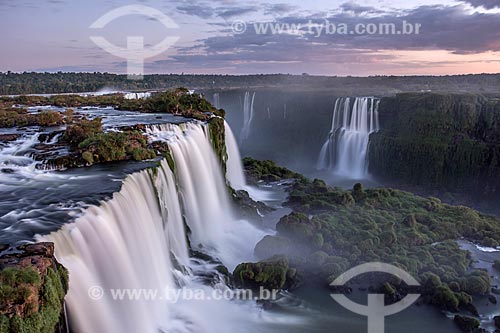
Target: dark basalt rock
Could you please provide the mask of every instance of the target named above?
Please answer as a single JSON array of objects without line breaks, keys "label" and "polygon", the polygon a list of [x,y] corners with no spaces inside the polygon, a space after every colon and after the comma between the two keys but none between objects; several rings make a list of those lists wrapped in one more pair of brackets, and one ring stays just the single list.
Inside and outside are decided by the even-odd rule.
[{"label": "dark basalt rock", "polygon": [[255,263],[243,263],[237,266],[233,272],[234,282],[237,287],[257,289],[260,287],[271,290],[286,289],[294,289],[299,285],[300,281],[297,271],[289,266],[289,262],[287,258],[283,256],[277,256]]},{"label": "dark basalt rock", "polygon": [[495,316],[494,318],[493,316],[494,323],[497,328],[500,328],[500,316]]},{"label": "dark basalt rock", "polygon": [[455,315],[454,320],[454,321],[461,330],[463,332],[472,333],[470,332],[475,332],[475,330],[479,328],[480,324],[479,320],[475,319],[475,318],[458,315]]},{"label": "dark basalt rock", "polygon": [[273,209],[261,202],[254,201],[249,195],[247,191],[242,190],[238,190],[233,192],[233,199],[238,207],[239,211],[244,218],[249,218],[254,221],[261,221],[262,219],[261,214],[270,213]]},{"label": "dark basalt rock", "polygon": [[467,303],[467,304],[460,305],[460,308],[469,313],[473,316],[478,317],[480,316],[479,311],[478,311],[476,306],[475,305],[471,303]]},{"label": "dark basalt rock", "polygon": [[8,142],[17,140],[20,136],[19,134],[1,134],[0,137],[0,142]]}]

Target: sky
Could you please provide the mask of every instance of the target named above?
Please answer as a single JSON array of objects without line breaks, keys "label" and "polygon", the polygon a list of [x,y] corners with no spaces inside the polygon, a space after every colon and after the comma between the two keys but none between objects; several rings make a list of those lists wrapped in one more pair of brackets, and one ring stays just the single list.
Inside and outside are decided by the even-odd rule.
[{"label": "sky", "polygon": [[[238,74],[279,73],[346,76],[391,75],[438,75],[500,72],[500,0],[401,0],[397,1],[381,0],[309,0],[274,1],[270,0],[204,0],[176,1],[154,0],[122,1],[114,0],[0,0],[0,26],[2,45],[0,49],[0,71],[32,71],[49,72],[62,71],[127,73],[127,60],[134,55],[144,58],[145,74],[158,73]],[[123,5],[133,9],[128,15],[118,16],[98,28],[90,26],[105,14],[123,11]],[[91,37],[100,36],[123,51],[120,55],[114,55],[94,42]],[[145,50],[135,53],[129,49],[131,37],[143,37]],[[166,38],[175,38],[175,43],[158,51],[158,45]],[[382,33],[389,24],[392,28]]]}]

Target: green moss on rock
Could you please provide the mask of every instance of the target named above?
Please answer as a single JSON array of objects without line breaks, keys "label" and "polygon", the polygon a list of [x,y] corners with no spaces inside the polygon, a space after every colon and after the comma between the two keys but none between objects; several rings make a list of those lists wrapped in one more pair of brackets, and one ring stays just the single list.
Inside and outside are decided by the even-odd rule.
[{"label": "green moss on rock", "polygon": [[263,287],[270,290],[285,289],[295,286],[296,282],[296,272],[289,267],[289,263],[287,258],[283,256],[276,256],[257,263],[244,263],[237,266],[233,273],[234,280],[237,287],[246,288],[256,288]]},{"label": "green moss on rock", "polygon": [[53,333],[58,324],[63,310],[63,301],[68,288],[68,271],[56,261],[53,255],[53,243],[39,243],[25,245],[18,247],[15,256],[9,255],[0,258],[0,264],[3,268],[0,272],[0,333],[19,333],[34,332]]},{"label": "green moss on rock", "polygon": [[226,164],[228,157],[226,148],[225,137],[225,128],[224,119],[219,117],[213,117],[208,123],[210,140],[216,154],[222,166],[223,174],[227,173],[226,172]]}]

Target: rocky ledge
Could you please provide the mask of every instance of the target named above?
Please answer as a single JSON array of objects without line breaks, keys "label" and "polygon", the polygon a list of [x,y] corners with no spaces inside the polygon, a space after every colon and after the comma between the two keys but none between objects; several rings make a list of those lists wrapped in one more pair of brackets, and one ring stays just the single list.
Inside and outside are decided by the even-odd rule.
[{"label": "rocky ledge", "polygon": [[26,244],[16,247],[10,247],[6,245],[0,245],[0,333],[32,332],[54,332],[59,327],[62,331],[65,325],[63,306],[64,298],[68,289],[68,271],[54,258],[54,243],[38,243],[34,244]]}]

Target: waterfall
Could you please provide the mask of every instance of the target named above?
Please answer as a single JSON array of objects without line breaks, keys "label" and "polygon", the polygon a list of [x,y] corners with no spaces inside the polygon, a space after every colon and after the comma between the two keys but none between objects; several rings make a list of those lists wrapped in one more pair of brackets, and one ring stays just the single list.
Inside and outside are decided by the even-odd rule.
[{"label": "waterfall", "polygon": [[379,130],[379,125],[378,110],[379,100],[372,97],[358,97],[353,100],[350,98],[338,98],[335,103],[330,131],[327,139],[320,152],[317,165],[317,169],[322,170],[330,169],[340,176],[357,179],[361,179],[367,177],[367,153],[370,134]]},{"label": "waterfall", "polygon": [[[147,134],[151,140],[163,140],[168,144],[174,161],[173,172],[165,159],[156,169],[145,170],[130,175],[124,180],[121,190],[110,200],[89,208],[73,223],[65,225],[58,231],[46,236],[38,236],[39,240],[55,242],[56,258],[70,271],[70,288],[66,297],[72,328],[78,332],[150,332],[169,331],[169,325],[179,320],[177,310],[164,296],[152,300],[145,297],[132,300],[126,298],[119,300],[113,299],[112,290],[126,288],[132,290],[151,290],[161,294],[166,290],[178,290],[180,284],[189,277],[189,267],[193,265],[189,258],[185,222],[191,231],[189,237],[192,248],[202,250],[219,259],[231,270],[242,261],[253,260],[253,246],[266,234],[246,221],[236,219],[233,213],[221,168],[211,145],[208,126],[200,123],[189,123],[178,125],[167,124],[147,127]],[[188,268],[182,271],[177,263]],[[204,323],[211,318],[201,318]],[[203,327],[202,331],[211,331]]]},{"label": "waterfall", "polygon": [[213,104],[215,108],[220,109],[220,94],[218,93],[214,93],[213,95],[213,99],[214,103]]},{"label": "waterfall", "polygon": [[267,200],[273,197],[271,193],[252,186],[248,185],[244,174],[242,160],[235,137],[229,125],[225,121],[225,136],[226,148],[228,157],[226,163],[227,170],[226,175],[226,179],[233,189],[247,191],[251,198],[256,201]]},{"label": "waterfall", "polygon": [[126,93],[124,94],[124,98],[129,100],[140,99],[146,99],[152,96],[150,92],[143,92],[135,93],[131,92],[133,93]]},{"label": "waterfall", "polygon": [[228,158],[226,162],[227,172],[226,177],[229,183],[233,189],[238,190],[246,189],[247,185],[243,170],[243,166],[236,139],[229,125],[225,121],[225,135],[226,147]]},{"label": "waterfall", "polygon": [[240,137],[241,143],[249,138],[249,136],[254,115],[254,109],[255,91],[252,95],[250,92],[246,92],[245,95],[244,99],[243,108],[244,118],[243,127],[241,131]]},{"label": "waterfall", "polygon": [[[168,229],[174,229],[169,226],[182,221],[175,221],[173,216],[164,220],[150,171],[143,171],[127,177],[122,188],[109,202],[103,202],[101,206],[90,208],[72,224],[65,225],[61,230],[41,239],[55,243],[56,257],[70,272],[70,286],[66,299],[72,326],[76,332],[156,332],[158,328],[167,326],[168,308],[166,301],[129,300],[117,301],[108,294],[112,288],[148,289],[162,291],[175,286],[173,278]],[[93,300],[88,294],[92,287],[96,290],[98,299],[99,293],[104,293],[103,298],[99,300]],[[161,169],[168,173],[164,164]]]}]

